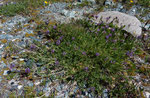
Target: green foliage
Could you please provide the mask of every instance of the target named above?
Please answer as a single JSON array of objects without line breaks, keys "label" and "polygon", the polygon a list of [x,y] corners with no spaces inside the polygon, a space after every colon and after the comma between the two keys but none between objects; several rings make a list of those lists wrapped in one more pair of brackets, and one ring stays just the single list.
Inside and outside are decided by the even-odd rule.
[{"label": "green foliage", "polygon": [[137,4],[139,4],[146,7],[150,7],[150,0],[138,0]]},{"label": "green foliage", "polygon": [[[127,95],[130,97],[138,95],[133,85],[128,83],[129,78],[128,78],[123,74],[127,67],[122,63],[130,57],[125,54],[128,52],[135,51],[134,48],[138,46],[135,43],[135,38],[120,28],[115,27],[111,24],[107,25],[101,24],[96,25],[90,21],[80,20],[73,23],[67,24],[63,24],[52,27],[50,27],[43,25],[45,30],[49,30],[48,33],[43,31],[39,31],[39,34],[43,34],[45,39],[50,42],[43,44],[35,41],[34,43],[37,48],[31,51],[35,51],[25,54],[21,55],[25,58],[32,59],[37,63],[41,63],[41,65],[46,67],[50,71],[46,74],[51,75],[51,70],[56,70],[61,67],[65,72],[66,70],[65,76],[61,77],[63,79],[69,81],[77,81],[78,85],[83,89],[86,84],[86,88],[95,87],[95,93],[101,94],[104,88],[109,88],[111,96],[123,97]],[[43,26],[38,26],[38,31],[41,27],[43,30]],[[57,60],[60,63],[56,63]],[[31,47],[27,47],[28,49]]]},{"label": "green foliage", "polygon": [[16,2],[16,4],[11,4],[5,5],[1,7],[0,8],[0,15],[11,16],[17,15],[15,14],[25,10],[27,6],[27,3],[25,2]]}]

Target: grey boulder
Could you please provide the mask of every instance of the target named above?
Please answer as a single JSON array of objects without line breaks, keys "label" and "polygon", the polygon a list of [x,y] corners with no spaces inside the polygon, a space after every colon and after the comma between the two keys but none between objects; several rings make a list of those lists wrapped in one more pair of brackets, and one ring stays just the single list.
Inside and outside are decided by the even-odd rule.
[{"label": "grey boulder", "polygon": [[113,24],[119,26],[117,27],[122,27],[124,26],[123,30],[124,30],[130,33],[135,37],[137,37],[141,35],[142,34],[142,30],[141,26],[142,26],[140,21],[135,17],[133,16],[131,16],[127,14],[116,11],[108,11],[106,12],[99,12],[101,13],[97,14],[97,17],[94,17],[93,21],[96,23],[100,23],[102,21],[107,24],[112,22]]}]

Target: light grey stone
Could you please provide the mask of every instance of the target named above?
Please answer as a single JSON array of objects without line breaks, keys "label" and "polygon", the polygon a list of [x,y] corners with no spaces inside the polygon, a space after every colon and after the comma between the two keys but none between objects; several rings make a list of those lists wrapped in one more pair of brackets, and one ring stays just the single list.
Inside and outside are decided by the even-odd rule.
[{"label": "light grey stone", "polygon": [[[142,33],[141,23],[136,17],[128,15],[127,14],[116,11],[108,11],[106,12],[99,12],[101,13],[97,14],[98,18],[94,18],[93,21],[97,23],[101,22],[101,19],[104,23],[108,23],[107,24],[111,22],[115,25],[117,25],[119,27],[126,26],[122,29],[130,33],[135,37],[137,37],[141,35]],[[110,17],[109,19],[107,18]]]},{"label": "light grey stone", "polygon": [[92,3],[95,4],[96,3],[95,0],[76,0],[79,2],[83,2],[87,1]]},{"label": "light grey stone", "polygon": [[149,92],[145,92],[145,96],[146,98],[150,98],[150,93]]},{"label": "light grey stone", "polygon": [[111,5],[112,6],[116,4],[112,1],[114,0],[106,0],[104,4],[107,5]]}]

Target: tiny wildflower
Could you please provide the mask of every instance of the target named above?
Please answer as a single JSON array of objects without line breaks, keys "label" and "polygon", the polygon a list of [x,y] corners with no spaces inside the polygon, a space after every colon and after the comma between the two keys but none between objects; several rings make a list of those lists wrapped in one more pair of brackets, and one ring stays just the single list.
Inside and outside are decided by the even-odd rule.
[{"label": "tiny wildflower", "polygon": [[15,67],[15,64],[11,64],[10,66],[10,70],[11,69]]},{"label": "tiny wildflower", "polygon": [[124,65],[127,65],[127,62],[123,62]]},{"label": "tiny wildflower", "polygon": [[90,88],[93,93],[95,90],[95,89],[96,88],[92,87]]},{"label": "tiny wildflower", "polygon": [[63,39],[63,36],[62,36],[58,39],[61,40]]},{"label": "tiny wildflower", "polygon": [[136,38],[141,39],[142,39],[142,36],[139,36]]},{"label": "tiny wildflower", "polygon": [[51,53],[54,53],[54,49],[53,50],[52,48]]},{"label": "tiny wildflower", "polygon": [[131,51],[132,52],[127,51],[126,54],[127,56],[132,57],[133,56],[133,52]]},{"label": "tiny wildflower", "polygon": [[98,34],[98,32],[95,32],[95,34]]},{"label": "tiny wildflower", "polygon": [[97,53],[96,52],[96,56],[99,56],[101,54]]},{"label": "tiny wildflower", "polygon": [[48,25],[49,23],[49,21],[46,21],[45,24]]},{"label": "tiny wildflower", "polygon": [[83,68],[86,70],[84,71],[88,71],[88,67]]},{"label": "tiny wildflower", "polygon": [[32,50],[36,48],[36,46],[35,45],[31,45],[30,48]]},{"label": "tiny wildflower", "polygon": [[96,14],[95,18],[97,19],[98,17]]},{"label": "tiny wildflower", "polygon": [[46,41],[49,43],[51,43],[51,40]]},{"label": "tiny wildflower", "polygon": [[108,39],[109,37],[109,35],[108,35],[104,38]]},{"label": "tiny wildflower", "polygon": [[44,33],[47,35],[51,32],[48,30]]},{"label": "tiny wildflower", "polygon": [[48,4],[48,2],[46,1],[43,3]]},{"label": "tiny wildflower", "polygon": [[110,37],[113,35],[110,33],[109,36]]},{"label": "tiny wildflower", "polygon": [[56,26],[54,24],[53,29],[56,29]]},{"label": "tiny wildflower", "polygon": [[108,59],[108,57],[106,57],[105,60],[106,62]]},{"label": "tiny wildflower", "polygon": [[82,52],[83,55],[86,55],[86,52]]},{"label": "tiny wildflower", "polygon": [[133,3],[133,0],[130,0],[130,3]]},{"label": "tiny wildflower", "polygon": [[104,25],[103,27],[102,25],[102,29],[105,29]]},{"label": "tiny wildflower", "polygon": [[110,16],[106,18],[106,21],[108,21],[111,17]]},{"label": "tiny wildflower", "polygon": [[97,29],[98,33],[100,30],[101,29]]},{"label": "tiny wildflower", "polygon": [[55,65],[58,65],[59,63],[59,61],[55,61]]},{"label": "tiny wildflower", "polygon": [[116,43],[118,41],[116,40],[112,40],[113,43]]},{"label": "tiny wildflower", "polygon": [[109,26],[107,25],[104,27],[109,28]]},{"label": "tiny wildflower", "polygon": [[60,40],[57,40],[56,43],[56,45],[60,45]]},{"label": "tiny wildflower", "polygon": [[107,32],[105,31],[101,32],[105,34]]},{"label": "tiny wildflower", "polygon": [[27,67],[25,70],[25,73],[29,73],[30,71],[29,67],[28,69]]},{"label": "tiny wildflower", "polygon": [[61,53],[64,55],[66,55],[66,52]]},{"label": "tiny wildflower", "polygon": [[111,31],[114,32],[116,30],[113,28],[111,28]]},{"label": "tiny wildflower", "polygon": [[72,40],[75,40],[75,37],[72,37]]}]

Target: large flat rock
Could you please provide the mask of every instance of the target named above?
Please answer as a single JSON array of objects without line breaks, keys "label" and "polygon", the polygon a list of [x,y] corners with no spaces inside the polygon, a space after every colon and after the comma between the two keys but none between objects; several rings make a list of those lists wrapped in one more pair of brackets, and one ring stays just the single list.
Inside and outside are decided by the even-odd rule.
[{"label": "large flat rock", "polygon": [[137,37],[141,35],[142,33],[141,23],[136,17],[128,15],[128,14],[123,13],[116,11],[108,11],[106,12],[101,12],[98,14],[96,15],[99,17],[95,17],[93,21],[96,23],[98,23],[102,21],[107,24],[111,22],[115,25],[117,25],[119,27],[126,26],[122,29],[130,33],[134,36]]}]

